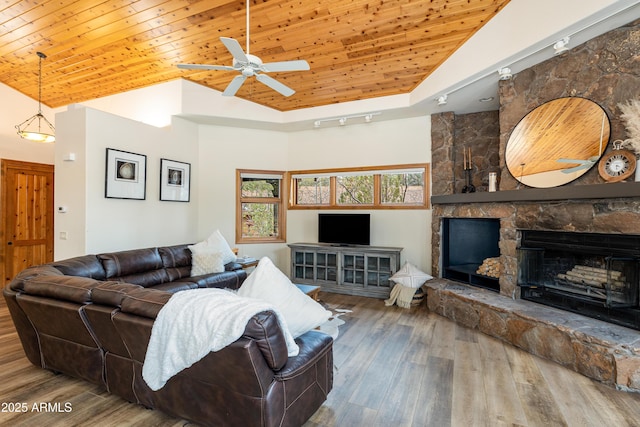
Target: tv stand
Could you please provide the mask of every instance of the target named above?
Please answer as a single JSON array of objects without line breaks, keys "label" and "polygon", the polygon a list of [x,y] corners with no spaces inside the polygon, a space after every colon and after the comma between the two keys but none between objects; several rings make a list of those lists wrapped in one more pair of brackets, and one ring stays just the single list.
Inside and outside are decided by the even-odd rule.
[{"label": "tv stand", "polygon": [[316,285],[321,286],[323,291],[379,298],[388,298],[391,287],[390,277],[397,272],[400,267],[400,254],[403,248],[393,247],[381,247],[361,245],[336,246],[335,244],[309,243],[295,243],[287,245],[291,248],[291,280],[295,283]]}]

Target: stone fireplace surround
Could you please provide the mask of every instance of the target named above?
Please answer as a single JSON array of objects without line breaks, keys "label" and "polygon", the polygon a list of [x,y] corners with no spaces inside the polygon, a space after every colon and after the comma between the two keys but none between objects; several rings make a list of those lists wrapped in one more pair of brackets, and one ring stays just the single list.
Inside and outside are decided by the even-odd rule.
[{"label": "stone fireplace surround", "polygon": [[[640,234],[640,183],[605,184],[594,168],[573,183],[553,189],[518,188],[517,183],[507,170],[502,157],[510,132],[525,114],[543,102],[563,96],[580,96],[594,100],[606,110],[611,122],[611,140],[627,138],[617,105],[638,94],[631,88],[640,86],[640,72],[635,55],[635,42],[640,36],[640,24],[636,21],[598,37],[563,54],[515,75],[512,80],[500,82],[500,111],[457,116],[450,111],[432,116],[432,275],[440,276],[441,218],[495,218],[500,220],[500,259],[503,270],[499,282],[500,294],[444,279],[428,281],[427,302],[429,309],[470,328],[474,328],[537,355],[549,359],[589,377],[624,390],[640,392],[640,335],[637,331],[520,299],[517,283],[517,241],[519,229]],[[468,194],[459,193],[463,180],[461,162],[456,157],[466,147],[473,147],[473,182],[479,192]],[[485,192],[488,172],[499,172],[499,192]]]}]

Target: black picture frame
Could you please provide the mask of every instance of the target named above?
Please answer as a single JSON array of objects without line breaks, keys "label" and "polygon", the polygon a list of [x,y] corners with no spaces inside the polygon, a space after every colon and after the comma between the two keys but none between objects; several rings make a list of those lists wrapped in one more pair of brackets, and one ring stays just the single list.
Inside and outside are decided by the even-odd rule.
[{"label": "black picture frame", "polygon": [[190,198],[191,166],[189,163],[162,158],[160,160],[160,201],[189,202]]},{"label": "black picture frame", "polygon": [[106,148],[105,197],[106,198],[144,200],[146,199],[146,164],[147,156],[142,154],[134,153],[110,148]]}]

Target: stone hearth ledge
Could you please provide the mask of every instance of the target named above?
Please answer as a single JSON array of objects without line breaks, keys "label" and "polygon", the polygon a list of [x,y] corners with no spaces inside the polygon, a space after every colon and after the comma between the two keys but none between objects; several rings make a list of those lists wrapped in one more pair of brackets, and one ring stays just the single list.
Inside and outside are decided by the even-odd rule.
[{"label": "stone hearth ledge", "polygon": [[511,344],[532,354],[548,359],[588,377],[625,391],[640,392],[640,332],[631,329],[528,301],[513,299],[497,293],[444,279],[434,279],[425,283],[428,309],[463,326],[477,330]]}]

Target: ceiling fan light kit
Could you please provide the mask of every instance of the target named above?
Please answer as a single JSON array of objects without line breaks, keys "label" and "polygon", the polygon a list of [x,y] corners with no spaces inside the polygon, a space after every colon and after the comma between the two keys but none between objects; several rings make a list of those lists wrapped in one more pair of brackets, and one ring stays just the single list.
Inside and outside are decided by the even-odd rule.
[{"label": "ceiling fan light kit", "polygon": [[306,71],[310,69],[309,64],[304,60],[295,60],[267,63],[263,63],[260,58],[249,53],[250,40],[249,9],[249,1],[246,2],[247,29],[246,46],[246,54],[236,39],[225,37],[219,38],[233,57],[233,65],[229,66],[198,64],[178,64],[178,68],[193,70],[211,70],[234,71],[240,72],[241,74],[233,78],[221,95],[234,97],[247,78],[252,77],[286,97],[293,95],[296,91],[266,74],[266,73],[273,72]]},{"label": "ceiling fan light kit", "polygon": [[46,55],[41,52],[37,52],[39,59],[38,88],[38,112],[21,123],[15,126],[17,133],[21,138],[37,142],[50,143],[55,141],[55,131],[54,127],[51,123],[42,113],[41,103],[42,81],[42,59],[46,59]]}]

